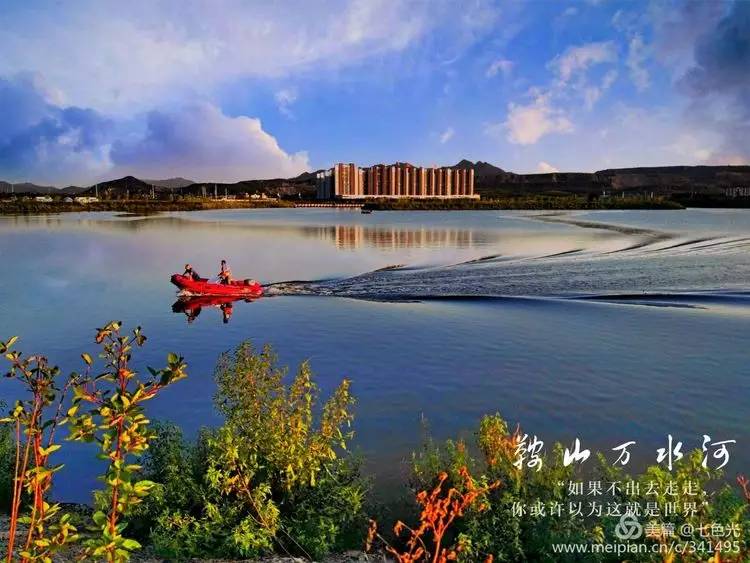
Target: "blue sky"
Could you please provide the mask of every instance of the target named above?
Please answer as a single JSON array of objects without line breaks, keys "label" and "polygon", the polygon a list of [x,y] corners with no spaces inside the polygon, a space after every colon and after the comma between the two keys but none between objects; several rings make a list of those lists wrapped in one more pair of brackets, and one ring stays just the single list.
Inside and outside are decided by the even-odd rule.
[{"label": "blue sky", "polygon": [[362,165],[403,160],[425,165],[450,165],[463,158],[488,161],[512,172],[591,171],[611,167],[683,164],[747,164],[750,157],[750,1],[692,1],[421,1],[388,0],[280,2],[217,1],[39,2],[0,0],[0,179],[61,185],[86,184],[127,174],[148,178],[181,177],[220,181],[293,175],[341,161],[354,161]]}]

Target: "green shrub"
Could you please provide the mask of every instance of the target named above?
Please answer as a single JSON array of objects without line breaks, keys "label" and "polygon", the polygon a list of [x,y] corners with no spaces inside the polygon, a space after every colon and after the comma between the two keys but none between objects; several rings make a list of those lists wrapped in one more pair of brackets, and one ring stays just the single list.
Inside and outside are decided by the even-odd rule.
[{"label": "green shrub", "polygon": [[582,519],[565,515],[546,518],[520,517],[512,514],[513,503],[530,504],[534,502],[566,501],[566,488],[561,484],[573,478],[573,469],[555,462],[563,457],[558,445],[550,455],[542,457],[542,468],[538,471],[517,469],[514,465],[516,446],[520,431],[511,432],[499,413],[481,418],[475,446],[482,454],[481,460],[471,457],[467,443],[449,440],[440,446],[429,441],[420,453],[413,456],[411,484],[414,490],[428,490],[433,487],[441,471],[447,471],[452,486],[459,487],[461,481],[457,472],[462,466],[477,474],[481,474],[485,482],[500,482],[501,486],[488,492],[485,510],[468,512],[455,528],[465,549],[458,555],[461,561],[473,561],[492,553],[495,561],[546,561],[561,560],[561,554],[552,553],[552,543],[583,543],[593,539],[593,535]]},{"label": "green shrub", "polygon": [[316,415],[319,392],[307,363],[301,365],[295,377],[286,384],[286,370],[278,367],[276,357],[269,346],[258,353],[246,342],[232,352],[221,356],[215,374],[217,389],[215,404],[226,420],[221,428],[202,431],[195,446],[186,443],[177,427],[161,425],[144,464],[144,477],[159,484],[132,520],[141,534],[148,534],[158,555],[170,558],[211,557],[256,557],[268,552],[292,553],[318,558],[330,552],[360,546],[366,523],[363,508],[366,490],[357,461],[346,453],[354,401],[349,392],[349,382],[344,380]]},{"label": "green shrub", "polygon": [[[15,446],[12,434],[11,429],[8,425],[0,425],[0,511],[9,513],[11,508],[13,489],[13,478],[14,466]],[[6,408],[6,404],[0,400],[0,412]]]},{"label": "green shrub", "polygon": [[[66,376],[43,355],[26,356],[12,348],[19,338],[15,337],[0,343],[0,353],[11,366],[5,377],[23,383],[25,392],[22,399],[16,401],[0,432],[0,503],[10,507],[10,517],[7,528],[6,560],[51,562],[60,552],[69,557],[70,544],[82,538],[84,550],[78,556],[114,562],[127,561],[140,544],[122,534],[125,527],[123,519],[150,494],[153,484],[147,480],[135,481],[134,476],[141,468],[132,462],[147,449],[152,437],[141,403],[154,397],[167,386],[185,377],[185,365],[180,357],[169,353],[166,367],[160,370],[149,368],[150,376],[142,380],[130,366],[133,349],[144,345],[146,339],[139,326],[129,335],[123,332],[121,323],[114,321],[97,330],[95,342],[101,345],[104,367],[93,377],[94,361],[87,352],[80,355],[87,367],[83,375],[74,372]],[[51,504],[49,498],[54,476],[63,468],[63,464],[52,465],[48,457],[62,447],[54,442],[57,429],[67,424],[70,429],[67,439],[97,444],[99,450],[98,459],[108,461],[106,472],[100,479],[105,483],[103,490],[94,491],[95,512],[91,516],[87,511],[63,512],[60,503]],[[64,408],[69,390],[73,392],[72,406]],[[25,540],[19,537],[19,523],[26,525]],[[79,535],[77,527],[88,523],[88,533]]]},{"label": "green shrub", "polygon": [[[459,561],[478,561],[486,554],[492,554],[495,561],[620,561],[623,557],[603,552],[586,554],[554,552],[554,544],[592,544],[615,538],[614,530],[620,517],[588,517],[570,515],[566,509],[559,515],[514,514],[513,504],[529,506],[539,501],[544,504],[558,502],[565,506],[573,499],[565,484],[584,480],[580,466],[563,466],[563,447],[556,443],[549,454],[543,456],[540,470],[516,466],[516,448],[522,435],[519,428],[512,433],[503,419],[498,414],[481,419],[475,447],[483,455],[478,459],[472,457],[466,444],[461,441],[450,441],[437,445],[428,440],[424,448],[413,456],[411,484],[415,490],[429,490],[438,480],[441,471],[447,471],[452,486],[459,487],[458,468],[467,467],[487,481],[499,481],[501,486],[487,494],[485,510],[467,512],[454,528],[463,549],[458,556]],[[690,480],[697,490],[704,491],[697,514],[688,517],[680,513],[657,519],[659,524],[672,522],[677,530],[684,523],[692,525],[696,535],[691,538],[675,538],[676,543],[697,545],[708,540],[700,531],[700,523],[737,524],[741,532],[739,540],[740,560],[747,554],[748,504],[735,490],[721,481],[722,473],[702,466],[703,452],[695,451],[676,462],[671,471],[660,465],[650,466],[643,474],[630,478],[621,468],[611,465],[600,455],[595,475],[586,474],[587,479],[624,483],[632,480],[640,484],[637,494],[624,494],[625,488],[610,499],[615,503],[638,502],[644,507],[647,501],[663,504],[667,499],[662,496],[646,496],[647,484],[653,482],[660,491],[669,482],[675,483],[678,491]],[[627,554],[628,561],[661,561],[661,555],[652,553]],[[690,499],[678,493],[672,500],[681,503]],[[641,542],[658,542],[666,539],[642,537]],[[714,543],[726,538],[717,537],[707,538]],[[648,524],[649,518],[640,518],[642,526]],[[738,558],[737,551],[723,555]]]},{"label": "green shrub", "polygon": [[[616,498],[619,503],[636,502],[644,506],[646,502],[657,502],[661,505],[668,501],[675,502],[680,506],[699,498],[695,515],[680,512],[656,519],[660,523],[671,523],[678,531],[685,525],[691,526],[695,533],[690,538],[680,534],[673,539],[676,544],[680,544],[680,551],[688,554],[691,546],[709,542],[715,545],[728,539],[721,536],[712,537],[707,526],[701,534],[701,526],[710,523],[719,523],[723,526],[735,524],[739,527],[740,536],[737,540],[743,554],[748,554],[747,534],[750,529],[748,505],[733,488],[721,481],[722,471],[703,466],[703,453],[699,450],[694,450],[675,462],[671,471],[661,465],[650,466],[642,474],[631,477],[619,467],[613,467],[599,454],[599,469],[604,480],[625,482],[631,480],[638,483],[637,491],[621,491]],[[619,518],[603,518],[605,536],[612,537]],[[632,561],[650,561],[659,560],[645,555],[634,555]],[[667,496],[663,492],[668,483],[674,483],[674,495]],[[686,486],[690,483],[700,497],[686,493]],[[737,553],[732,554],[730,548],[721,560],[734,560],[730,556],[736,557]],[[648,494],[650,484],[654,484],[659,494]],[[670,541],[669,537],[658,541]]]}]

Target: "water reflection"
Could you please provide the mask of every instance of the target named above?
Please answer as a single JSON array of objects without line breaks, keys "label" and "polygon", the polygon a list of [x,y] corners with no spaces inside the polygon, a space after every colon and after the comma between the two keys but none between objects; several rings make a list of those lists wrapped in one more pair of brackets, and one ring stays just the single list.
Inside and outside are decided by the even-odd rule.
[{"label": "water reflection", "polygon": [[473,248],[478,244],[488,244],[492,238],[486,233],[465,229],[408,229],[396,227],[372,227],[361,225],[336,225],[328,227],[321,227],[318,234],[320,238],[334,243],[338,249],[356,249],[367,246],[383,249],[412,248]]},{"label": "water reflection", "polygon": [[340,249],[356,249],[364,247],[383,249],[432,248],[458,248],[469,249],[498,242],[500,233],[487,230],[460,228],[433,228],[393,225],[381,225],[375,226],[342,223],[318,225],[239,221],[229,218],[221,220],[195,220],[172,215],[163,215],[146,217],[105,214],[101,213],[92,218],[87,214],[71,214],[67,216],[14,216],[5,218],[0,224],[0,231],[4,226],[14,229],[71,229],[104,232],[140,232],[153,230],[173,233],[181,230],[225,232],[239,231],[251,234],[265,235],[271,233],[281,236],[296,236],[330,242]]},{"label": "water reflection", "polygon": [[202,312],[203,308],[217,308],[221,312],[222,322],[228,324],[234,312],[234,303],[238,301],[252,302],[254,300],[250,299],[231,297],[200,296],[195,296],[191,297],[180,297],[172,306],[173,313],[181,313],[185,315],[188,324],[192,324]]}]

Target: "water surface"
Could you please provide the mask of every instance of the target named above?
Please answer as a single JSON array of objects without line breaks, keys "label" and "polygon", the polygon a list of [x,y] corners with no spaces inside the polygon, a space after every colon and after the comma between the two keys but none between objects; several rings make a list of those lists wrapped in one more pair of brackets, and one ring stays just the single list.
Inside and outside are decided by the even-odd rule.
[{"label": "water surface", "polygon": [[[245,339],[274,345],[284,363],[294,365],[309,358],[325,395],[344,377],[351,377],[357,399],[356,442],[381,484],[394,484],[403,476],[403,461],[421,440],[420,416],[425,415],[436,438],[470,434],[481,415],[498,411],[548,443],[579,438],[590,448],[607,448],[636,439],[635,459],[652,463],[668,432],[684,441],[686,448],[700,446],[704,433],[717,440],[737,439],[728,472],[750,471],[747,336],[750,332],[750,213],[744,210],[630,211],[554,213],[530,212],[377,212],[367,216],[351,210],[270,209],[176,213],[143,218],[96,214],[0,218],[0,338],[18,334],[22,351],[43,352],[67,370],[79,367],[81,351],[94,351],[93,330],[111,319],[142,325],[150,339],[139,363],[158,365],[170,350],[187,356],[190,375],[149,406],[151,417],[177,422],[192,436],[200,426],[220,423],[212,407],[212,370],[218,355]],[[235,274],[257,278],[266,284],[269,297],[250,303],[234,303],[228,323],[219,307],[203,307],[194,320],[172,309],[177,297],[168,277],[189,260],[203,275],[214,275],[221,257],[229,260]],[[79,479],[61,480],[56,491],[66,500],[85,500],[95,483],[89,448],[72,446],[62,456]],[[18,388],[6,380],[0,389],[0,398],[14,400]]]}]

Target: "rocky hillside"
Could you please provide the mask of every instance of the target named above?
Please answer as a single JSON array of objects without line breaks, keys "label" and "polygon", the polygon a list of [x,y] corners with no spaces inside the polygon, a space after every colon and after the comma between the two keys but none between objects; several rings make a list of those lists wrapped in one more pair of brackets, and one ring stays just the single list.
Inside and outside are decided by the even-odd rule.
[{"label": "rocky hillside", "polygon": [[[688,193],[701,194],[721,194],[724,188],[737,186],[750,187],[750,166],[686,166],[609,169],[590,173],[562,172],[543,174],[517,174],[505,171],[482,162],[478,162],[473,165],[475,172],[475,183],[477,192],[485,196],[515,194],[533,194],[549,192],[561,192],[591,194],[600,194],[605,191],[612,193],[654,192],[661,195],[684,194]],[[462,161],[454,167],[466,168],[466,161]]]}]

